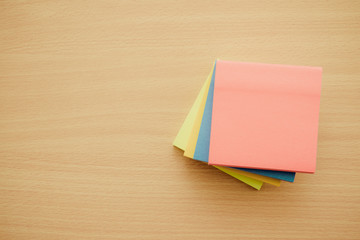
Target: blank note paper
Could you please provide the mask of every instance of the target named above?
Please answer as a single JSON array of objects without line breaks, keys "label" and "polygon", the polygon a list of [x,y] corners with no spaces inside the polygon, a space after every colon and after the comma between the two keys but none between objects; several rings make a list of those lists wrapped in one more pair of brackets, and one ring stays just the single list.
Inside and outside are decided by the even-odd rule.
[{"label": "blank note paper", "polygon": [[318,67],[290,66],[282,65],[232,62],[218,60],[216,68],[213,102],[209,157],[209,164],[213,165],[297,172],[314,173],[316,166],[316,157],[320,95],[322,69]]}]

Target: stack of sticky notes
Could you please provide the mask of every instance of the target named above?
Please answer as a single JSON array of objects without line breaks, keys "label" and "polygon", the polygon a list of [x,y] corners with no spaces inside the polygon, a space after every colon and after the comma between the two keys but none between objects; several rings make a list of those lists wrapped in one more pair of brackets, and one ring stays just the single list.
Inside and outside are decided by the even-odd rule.
[{"label": "stack of sticky notes", "polygon": [[294,182],[295,172],[304,173],[314,173],[316,166],[317,140],[322,70],[320,67],[295,66],[270,64],[237,62],[217,60],[175,139],[173,145],[184,150],[184,156],[206,163],[259,190],[265,182],[279,187],[281,181]]}]

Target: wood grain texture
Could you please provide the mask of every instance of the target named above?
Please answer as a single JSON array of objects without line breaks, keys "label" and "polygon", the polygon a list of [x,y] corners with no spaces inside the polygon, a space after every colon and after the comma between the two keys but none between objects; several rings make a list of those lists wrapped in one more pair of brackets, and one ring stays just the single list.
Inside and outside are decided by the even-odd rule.
[{"label": "wood grain texture", "polygon": [[[29,239],[208,239],[320,239],[360,239],[360,45],[360,1],[354,1],[196,1],[73,1],[0,1],[0,239],[12,240]],[[278,188],[268,185],[257,191],[215,169],[185,158],[171,144],[216,58],[227,60],[318,66],[324,67],[321,107],[317,171],[315,175],[298,174],[295,184],[284,183]]]}]

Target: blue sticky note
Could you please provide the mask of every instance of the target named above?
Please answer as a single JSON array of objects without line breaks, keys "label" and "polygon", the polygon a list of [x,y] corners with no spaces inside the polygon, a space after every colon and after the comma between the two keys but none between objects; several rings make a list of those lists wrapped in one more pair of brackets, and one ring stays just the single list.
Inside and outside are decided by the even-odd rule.
[{"label": "blue sticky note", "polygon": [[[205,107],[198,138],[194,155],[194,159],[199,161],[208,162],[209,154],[210,140],[211,126],[212,110],[214,87],[216,66],[216,62],[214,68],[214,69],[210,85]],[[234,168],[239,169],[245,171],[257,174],[274,178],[286,181],[293,182],[295,177],[295,173],[293,172],[276,171],[270,170],[251,169],[243,168]]]}]

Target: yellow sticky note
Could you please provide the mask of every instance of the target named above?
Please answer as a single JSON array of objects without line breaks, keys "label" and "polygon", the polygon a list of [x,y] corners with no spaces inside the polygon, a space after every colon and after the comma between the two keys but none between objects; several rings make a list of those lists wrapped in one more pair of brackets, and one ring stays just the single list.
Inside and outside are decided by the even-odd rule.
[{"label": "yellow sticky note", "polygon": [[211,72],[207,79],[207,80],[201,89],[196,99],[187,116],[176,137],[173,143],[174,146],[179,148],[180,149],[185,151],[187,145],[190,137],[192,134],[193,127],[195,123],[200,106],[202,104],[205,93],[205,91],[208,92],[212,74],[212,72]]},{"label": "yellow sticky note", "polygon": [[205,86],[205,90],[200,94],[202,94],[199,105],[197,113],[195,115],[194,122],[193,124],[191,133],[188,139],[188,141],[184,152],[184,156],[191,158],[195,157],[194,156],[195,151],[199,133],[203,116],[206,102],[210,85],[210,84],[214,69],[214,66],[208,77],[204,85]]},{"label": "yellow sticky note", "polygon": [[213,166],[216,167],[220,170],[225,171],[223,172],[229,171],[235,174],[236,174],[248,177],[252,179],[253,179],[267,183],[268,183],[275,186],[280,186],[281,180],[257,174],[256,174],[238,169],[231,168],[218,166]]},{"label": "yellow sticky note", "polygon": [[235,171],[231,171],[233,170],[230,168],[221,167],[217,166],[213,166],[216,168],[222,171],[235,178],[244,182],[249,185],[258,190],[260,190],[263,184],[263,182],[240,174]]}]

